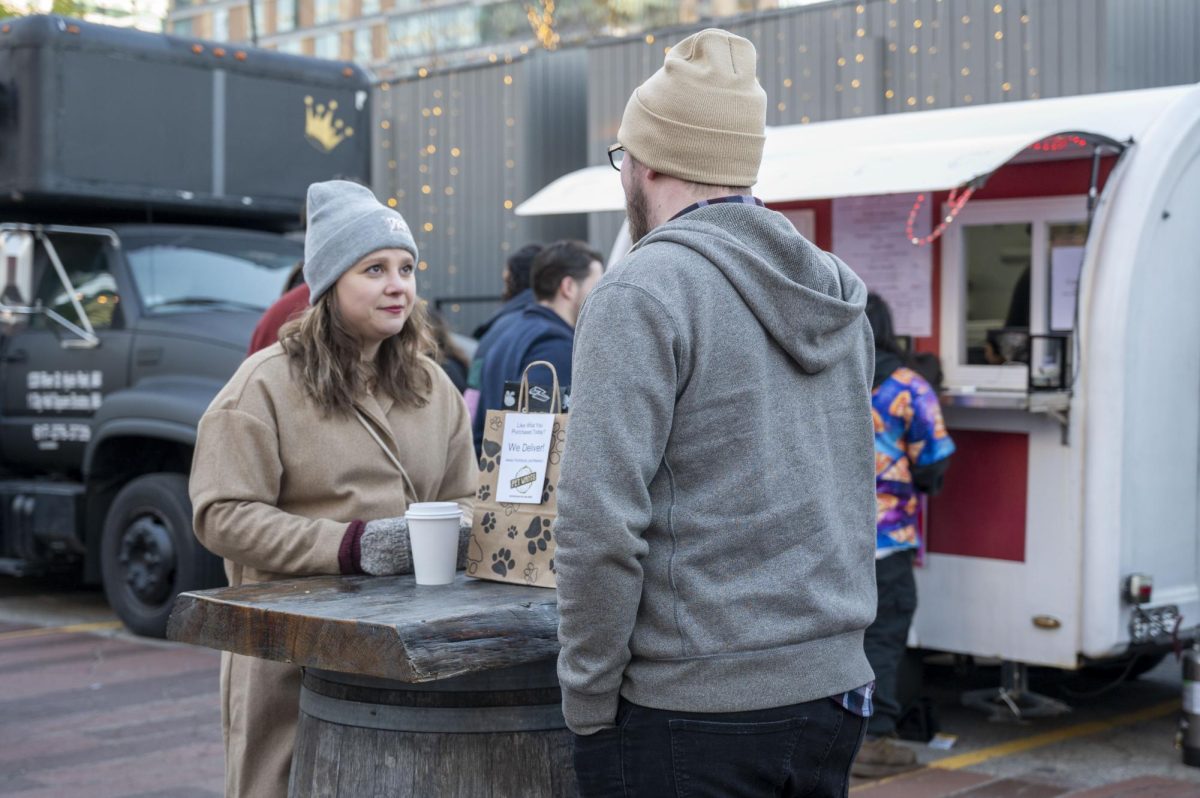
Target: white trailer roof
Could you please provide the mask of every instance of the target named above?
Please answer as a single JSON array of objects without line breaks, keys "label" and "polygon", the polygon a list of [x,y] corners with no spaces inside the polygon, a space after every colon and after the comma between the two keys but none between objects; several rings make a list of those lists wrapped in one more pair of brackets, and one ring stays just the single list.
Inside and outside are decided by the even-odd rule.
[{"label": "white trailer roof", "polygon": [[[1059,135],[1075,135],[1091,141],[1125,142],[1138,139],[1166,107],[1178,101],[1200,102],[1200,86],[1181,86],[888,115],[768,128],[763,161],[754,194],[768,203],[952,189],[988,175],[1035,144]],[[608,165],[583,168],[557,179],[518,206],[516,213],[524,216],[624,210],[624,198],[617,173]]]}]

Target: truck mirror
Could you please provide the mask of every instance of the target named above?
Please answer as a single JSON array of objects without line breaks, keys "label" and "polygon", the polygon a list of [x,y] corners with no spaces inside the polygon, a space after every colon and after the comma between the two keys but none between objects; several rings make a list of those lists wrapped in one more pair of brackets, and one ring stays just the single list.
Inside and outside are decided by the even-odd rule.
[{"label": "truck mirror", "polygon": [[26,231],[4,231],[1,235],[3,264],[3,286],[0,290],[0,308],[17,312],[32,313],[34,235]]}]

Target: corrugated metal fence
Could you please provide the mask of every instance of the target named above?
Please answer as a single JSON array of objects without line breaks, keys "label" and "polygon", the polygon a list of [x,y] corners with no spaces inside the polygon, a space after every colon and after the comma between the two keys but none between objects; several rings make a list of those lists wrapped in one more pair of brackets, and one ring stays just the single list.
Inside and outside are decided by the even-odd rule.
[{"label": "corrugated metal fence", "polygon": [[[768,125],[778,125],[1200,81],[1200,0],[847,0],[714,22],[751,39],[759,50],[759,79],[768,95]],[[516,218],[506,203],[517,204],[555,177],[579,167],[604,163],[630,92],[662,64],[665,50],[704,24],[595,43],[588,47],[529,56],[497,54],[495,66],[434,75],[377,90],[376,113],[391,129],[377,129],[376,189],[396,199],[429,254],[428,269],[420,275],[425,296],[496,295],[503,254],[530,239],[584,235],[602,249],[610,246],[620,221],[617,214],[594,214],[587,225],[575,217]],[[465,330],[495,305],[461,303],[448,314],[457,329]]]},{"label": "corrugated metal fence", "polygon": [[495,65],[434,74],[412,81],[379,84],[374,94],[375,133],[374,188],[406,217],[421,251],[418,275],[419,294],[436,302],[454,329],[467,333],[494,311],[501,288],[501,270],[507,255],[529,241],[566,237],[587,238],[587,221],[581,217],[518,218],[513,211],[518,203],[550,181],[586,162],[586,52],[577,50],[512,59],[499,56]]}]

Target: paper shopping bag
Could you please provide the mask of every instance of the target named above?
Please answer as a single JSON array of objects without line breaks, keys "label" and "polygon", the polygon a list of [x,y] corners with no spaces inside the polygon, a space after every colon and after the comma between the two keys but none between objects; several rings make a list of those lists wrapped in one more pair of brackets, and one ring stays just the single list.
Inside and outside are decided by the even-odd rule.
[{"label": "paper shopping bag", "polygon": [[[555,545],[552,528],[556,513],[556,490],[566,436],[567,415],[562,412],[557,374],[552,365],[543,360],[529,365],[522,374],[519,400],[515,411],[489,410],[486,415],[480,461],[479,483],[466,569],[467,574],[477,578],[551,588],[555,587]],[[553,379],[550,413],[530,413],[529,370],[537,366],[550,368]]]}]

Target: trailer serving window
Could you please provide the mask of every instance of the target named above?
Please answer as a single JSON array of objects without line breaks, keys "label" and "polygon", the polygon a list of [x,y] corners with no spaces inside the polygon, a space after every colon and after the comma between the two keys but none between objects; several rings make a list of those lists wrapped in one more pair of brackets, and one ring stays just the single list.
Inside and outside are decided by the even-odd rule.
[{"label": "trailer serving window", "polygon": [[1015,391],[1025,391],[1033,380],[1055,385],[1067,367],[1068,339],[1074,327],[1075,299],[1085,235],[1086,197],[1063,197],[969,202],[943,236],[942,253],[941,351],[948,385],[954,388]]}]

